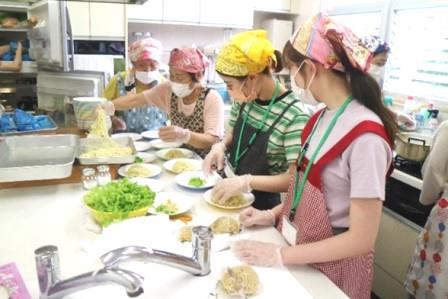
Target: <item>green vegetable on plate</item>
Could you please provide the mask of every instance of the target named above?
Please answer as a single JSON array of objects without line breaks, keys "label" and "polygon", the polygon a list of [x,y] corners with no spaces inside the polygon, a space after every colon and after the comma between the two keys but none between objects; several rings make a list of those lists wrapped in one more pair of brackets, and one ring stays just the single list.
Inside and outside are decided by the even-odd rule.
[{"label": "green vegetable on plate", "polygon": [[144,161],[144,159],[138,156],[136,156],[134,160],[134,163],[143,163]]},{"label": "green vegetable on plate", "polygon": [[198,188],[204,185],[206,181],[205,180],[200,178],[201,177],[191,177],[188,183],[189,187],[190,186]]}]

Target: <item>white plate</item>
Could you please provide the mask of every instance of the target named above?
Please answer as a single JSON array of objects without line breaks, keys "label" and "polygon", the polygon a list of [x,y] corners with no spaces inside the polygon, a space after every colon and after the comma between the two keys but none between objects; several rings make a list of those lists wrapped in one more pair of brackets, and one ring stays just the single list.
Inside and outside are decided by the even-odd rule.
[{"label": "white plate", "polygon": [[170,160],[167,156],[166,158],[167,153],[172,150],[181,151],[184,156],[184,157],[181,158],[189,158],[193,157],[194,153],[194,152],[188,149],[181,148],[177,148],[173,149],[174,148],[170,148],[166,149],[162,149],[156,152],[157,157],[164,160]]},{"label": "white plate", "polygon": [[[206,178],[205,177],[202,171],[187,171],[177,175],[175,178],[175,182],[181,186],[191,189],[195,189],[197,190],[211,188],[222,178],[215,172]],[[190,179],[196,177],[203,179],[205,182],[202,186],[198,187],[196,187],[189,185],[189,183]]]},{"label": "white plate", "polygon": [[133,177],[134,178],[130,178],[130,181],[142,186],[146,186],[150,188],[152,191],[157,193],[162,191],[163,190],[165,186],[159,180],[147,178]]},{"label": "white plate", "polygon": [[188,212],[192,208],[194,204],[194,200],[185,195],[181,193],[171,192],[161,192],[156,195],[153,205],[149,208],[148,212],[152,214],[166,214],[161,212],[157,212],[156,209],[159,205],[164,204],[167,200],[171,200],[173,202],[177,205],[178,209],[176,213],[170,214],[170,216],[182,214]]},{"label": "white plate", "polygon": [[184,162],[188,164],[188,166],[192,166],[187,170],[184,170],[187,171],[198,171],[202,169],[202,161],[193,159],[180,158],[178,159],[173,159],[168,161],[163,164],[163,167],[169,171],[175,173],[179,174],[177,173],[185,172],[183,171],[176,171],[175,172],[174,167],[177,162]]},{"label": "white plate", "polygon": [[137,151],[140,152],[145,151],[151,148],[151,146],[150,142],[144,141],[134,141],[134,145]]},{"label": "white plate", "polygon": [[144,177],[154,177],[160,174],[161,173],[161,169],[159,166],[151,164],[141,163],[137,163],[139,164],[131,164],[125,165],[119,168],[118,170],[118,174],[123,177],[129,177],[127,174],[128,169],[132,166],[135,165],[140,165],[150,170],[150,175]]},{"label": "white plate", "polygon": [[203,197],[206,202],[211,205],[222,209],[231,210],[241,209],[250,206],[255,200],[255,196],[251,193],[243,193],[243,195],[246,201],[246,203],[242,205],[232,207],[220,205],[220,204],[213,201],[212,198],[212,188],[204,193]]},{"label": "white plate", "polygon": [[157,130],[148,130],[150,131],[145,131],[140,134],[143,138],[152,139],[159,139],[159,131]]},{"label": "white plate", "polygon": [[130,133],[119,133],[113,134],[112,133],[111,138],[117,138],[128,137],[132,138],[133,141],[136,141],[142,139],[142,136],[140,134],[136,133],[128,132]]},{"label": "white plate", "polygon": [[180,147],[183,144],[180,142],[166,142],[160,139],[157,139],[150,141],[151,146],[157,149],[174,148]]},{"label": "white plate", "polygon": [[156,155],[152,154],[154,153],[144,152],[140,152],[136,153],[135,157],[139,157],[143,159],[143,163],[150,163],[156,160]]}]

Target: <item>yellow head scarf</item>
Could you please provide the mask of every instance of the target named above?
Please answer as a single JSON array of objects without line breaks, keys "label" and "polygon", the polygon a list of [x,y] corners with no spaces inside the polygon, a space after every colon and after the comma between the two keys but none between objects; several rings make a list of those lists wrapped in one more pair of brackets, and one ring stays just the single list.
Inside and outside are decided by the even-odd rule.
[{"label": "yellow head scarf", "polygon": [[234,35],[228,43],[221,49],[216,62],[216,70],[220,73],[231,76],[246,76],[249,74],[259,73],[271,64],[271,60],[276,61],[275,50],[271,43],[267,38],[267,32],[264,30],[251,30]]}]

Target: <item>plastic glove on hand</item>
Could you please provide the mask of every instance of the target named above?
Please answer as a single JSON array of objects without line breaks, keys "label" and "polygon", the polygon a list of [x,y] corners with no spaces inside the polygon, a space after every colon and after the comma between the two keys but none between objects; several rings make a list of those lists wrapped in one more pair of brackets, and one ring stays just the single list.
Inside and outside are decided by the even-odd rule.
[{"label": "plastic glove on hand", "polygon": [[115,108],[113,102],[111,101],[106,101],[97,107],[97,111],[99,109],[103,109],[108,116],[113,116],[115,112]]},{"label": "plastic glove on hand", "polygon": [[222,142],[218,142],[220,143],[215,143],[212,147],[210,151],[205,158],[203,164],[203,170],[205,175],[209,175],[213,170],[222,170],[224,166],[224,160],[226,148],[224,143]]},{"label": "plastic glove on hand", "polygon": [[126,123],[124,121],[121,117],[113,116],[112,117],[112,128],[114,132],[121,132],[126,131],[127,127]]},{"label": "plastic glove on hand", "polygon": [[246,174],[246,175],[223,179],[218,182],[213,189],[212,193],[212,197],[214,201],[220,204],[224,204],[229,197],[240,195],[240,194],[250,192],[251,190],[250,186],[251,176],[250,174]]},{"label": "plastic glove on hand", "polygon": [[188,143],[191,137],[191,133],[190,130],[186,129],[176,126],[167,126],[159,129],[159,136],[163,141],[170,142],[177,142]]},{"label": "plastic glove on hand", "polygon": [[281,252],[282,246],[280,245],[251,240],[241,240],[235,242],[232,247],[232,250],[235,256],[241,261],[255,266],[274,267],[283,268],[283,262]]},{"label": "plastic glove on hand", "polygon": [[275,215],[273,211],[271,210],[259,210],[252,207],[248,207],[239,214],[239,220],[241,224],[245,227],[249,227],[257,225],[262,226],[271,226],[275,225]]},{"label": "plastic glove on hand", "polygon": [[397,122],[400,123],[405,124],[403,125],[407,128],[405,129],[415,129],[416,125],[416,123],[414,119],[410,116],[404,113],[397,113]]}]

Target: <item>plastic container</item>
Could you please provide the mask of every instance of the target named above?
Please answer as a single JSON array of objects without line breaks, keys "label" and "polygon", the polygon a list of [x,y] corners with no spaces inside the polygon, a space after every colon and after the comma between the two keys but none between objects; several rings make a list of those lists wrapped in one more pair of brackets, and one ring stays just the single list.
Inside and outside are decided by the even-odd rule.
[{"label": "plastic container", "polygon": [[[74,97],[73,100],[73,106],[78,127],[82,129],[88,130],[94,122],[96,118],[95,111],[99,105],[107,101],[107,99],[98,97]],[[106,122],[107,128],[110,129],[111,127],[111,122],[110,117],[107,117]]]},{"label": "plastic container", "polygon": [[387,107],[392,107],[393,105],[393,97],[391,96],[385,96],[383,100],[384,105]]},{"label": "plastic container", "polygon": [[412,115],[413,111],[414,113],[415,104],[415,100],[413,96],[408,96],[406,101],[405,102],[404,107],[404,111],[403,111],[405,114]]}]

